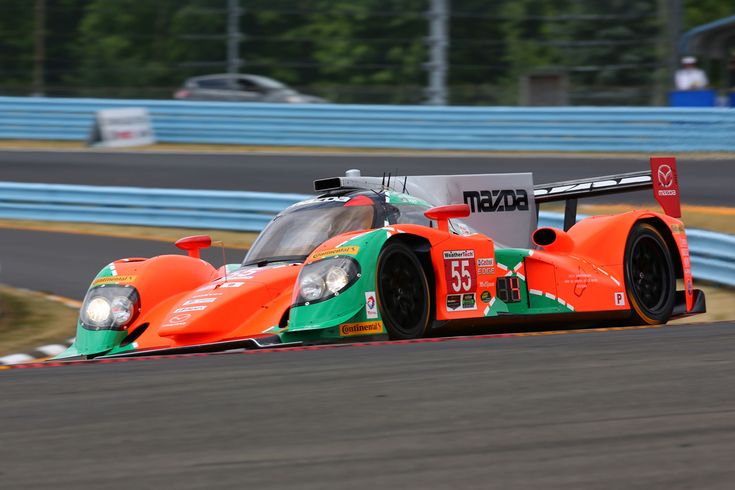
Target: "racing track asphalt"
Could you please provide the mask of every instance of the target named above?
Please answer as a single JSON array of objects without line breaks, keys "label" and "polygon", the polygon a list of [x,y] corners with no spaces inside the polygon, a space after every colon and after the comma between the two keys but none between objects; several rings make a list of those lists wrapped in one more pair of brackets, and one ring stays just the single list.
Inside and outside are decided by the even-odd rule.
[{"label": "racing track asphalt", "polygon": [[[0,181],[6,181],[181,188],[225,189],[261,191],[310,193],[313,179],[343,175],[348,168],[360,168],[364,175],[381,175],[385,172],[414,175],[418,174],[532,172],[537,183],[607,175],[648,169],[647,159],[580,156],[458,156],[316,155],[230,154],[181,154],[138,152],[86,152],[0,151]],[[735,163],[734,159],[695,159],[685,156],[678,159],[683,202],[690,204],[735,206],[735,195],[728,186],[735,181]],[[635,193],[606,199],[614,201],[644,202],[651,200],[649,196]]]},{"label": "racing track asphalt", "polygon": [[324,489],[432,488],[519,489],[732,489],[735,478],[735,397],[734,324],[716,324],[636,330],[351,347],[319,350],[221,355],[0,371],[0,487],[10,489],[196,489],[273,488]]}]

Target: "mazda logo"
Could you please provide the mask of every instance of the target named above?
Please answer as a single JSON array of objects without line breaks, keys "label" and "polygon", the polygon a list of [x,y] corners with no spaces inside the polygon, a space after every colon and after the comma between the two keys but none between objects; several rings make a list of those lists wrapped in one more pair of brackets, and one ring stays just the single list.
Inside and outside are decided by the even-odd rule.
[{"label": "mazda logo", "polygon": [[658,169],[657,175],[659,184],[662,187],[667,188],[672,186],[673,182],[673,177],[674,175],[671,167],[667,165],[661,165]]}]

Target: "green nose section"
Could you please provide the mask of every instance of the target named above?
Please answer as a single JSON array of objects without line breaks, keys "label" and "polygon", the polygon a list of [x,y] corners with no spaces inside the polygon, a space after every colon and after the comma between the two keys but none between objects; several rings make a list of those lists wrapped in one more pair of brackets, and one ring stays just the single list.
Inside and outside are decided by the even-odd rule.
[{"label": "green nose section", "polygon": [[89,330],[85,328],[78,322],[75,342],[64,352],[53,359],[62,359],[83,356],[87,357],[100,355],[109,352],[120,344],[127,334],[126,330]]}]

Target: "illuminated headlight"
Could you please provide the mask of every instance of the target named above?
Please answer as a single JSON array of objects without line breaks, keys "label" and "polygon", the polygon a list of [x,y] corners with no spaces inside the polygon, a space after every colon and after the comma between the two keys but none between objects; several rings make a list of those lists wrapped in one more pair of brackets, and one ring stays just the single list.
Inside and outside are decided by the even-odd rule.
[{"label": "illuminated headlight", "polygon": [[90,330],[124,330],[133,320],[139,309],[139,295],[133,286],[103,285],[89,289],[80,312],[80,320],[83,326]]},{"label": "illuminated headlight", "polygon": [[88,320],[93,324],[104,324],[109,320],[111,311],[111,306],[109,301],[103,297],[95,297],[85,306],[84,312]]},{"label": "illuminated headlight", "polygon": [[325,259],[305,265],[300,273],[298,284],[299,290],[296,305],[321,301],[337,295],[356,281],[360,276],[360,267],[356,260],[350,257],[335,257]]}]

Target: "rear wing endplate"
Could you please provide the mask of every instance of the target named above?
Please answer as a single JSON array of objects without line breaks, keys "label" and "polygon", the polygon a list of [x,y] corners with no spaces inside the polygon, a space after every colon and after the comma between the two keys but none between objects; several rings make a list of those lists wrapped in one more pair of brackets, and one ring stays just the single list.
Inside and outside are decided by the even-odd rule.
[{"label": "rear wing endplate", "polygon": [[597,177],[535,185],[534,190],[534,195],[537,205],[543,203],[565,201],[564,229],[568,230],[576,222],[577,202],[579,198],[587,198],[650,189],[654,189],[654,196],[667,214],[677,218],[681,216],[679,192],[675,158],[671,157],[651,157],[651,170]]}]

